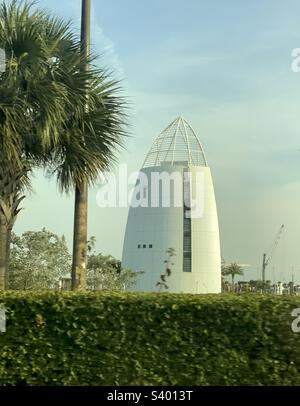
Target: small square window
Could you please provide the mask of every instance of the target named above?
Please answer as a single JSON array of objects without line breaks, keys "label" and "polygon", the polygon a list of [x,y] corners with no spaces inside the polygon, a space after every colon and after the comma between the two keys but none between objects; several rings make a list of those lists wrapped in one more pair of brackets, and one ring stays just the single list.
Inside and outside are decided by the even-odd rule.
[{"label": "small square window", "polygon": [[137,244],[139,245],[136,247],[141,248],[141,244]]},{"label": "small square window", "polygon": [[154,246],[151,244],[149,244],[149,248],[152,248]]},{"label": "small square window", "polygon": [[143,244],[143,248],[146,248],[146,244]]}]

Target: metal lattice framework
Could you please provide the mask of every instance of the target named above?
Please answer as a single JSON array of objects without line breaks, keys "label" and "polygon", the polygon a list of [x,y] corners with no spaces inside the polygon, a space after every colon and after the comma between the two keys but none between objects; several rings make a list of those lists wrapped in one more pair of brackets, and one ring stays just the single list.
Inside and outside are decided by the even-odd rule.
[{"label": "metal lattice framework", "polygon": [[184,118],[178,117],[168,126],[161,133],[154,142],[144,162],[143,167],[161,166],[162,165],[167,164],[171,165],[182,164],[190,166],[194,165],[197,166],[207,166],[206,158],[200,142],[194,131]]}]

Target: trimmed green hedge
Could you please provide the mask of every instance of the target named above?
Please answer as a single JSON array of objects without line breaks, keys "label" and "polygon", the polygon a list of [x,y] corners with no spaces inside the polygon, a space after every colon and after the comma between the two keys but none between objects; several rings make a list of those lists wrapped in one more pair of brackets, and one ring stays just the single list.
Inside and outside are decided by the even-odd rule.
[{"label": "trimmed green hedge", "polygon": [[300,305],[300,298],[290,297],[261,296],[147,294],[89,293],[8,293],[0,294],[0,306],[6,308],[7,318],[7,333],[0,333],[0,385],[300,385],[300,333],[293,333],[291,329],[291,311]]}]

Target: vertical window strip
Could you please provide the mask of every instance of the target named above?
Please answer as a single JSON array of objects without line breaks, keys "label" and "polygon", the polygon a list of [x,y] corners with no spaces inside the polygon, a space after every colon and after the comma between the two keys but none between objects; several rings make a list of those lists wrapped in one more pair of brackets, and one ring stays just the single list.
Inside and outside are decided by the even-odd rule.
[{"label": "vertical window strip", "polygon": [[183,207],[183,272],[192,272],[191,261],[191,227],[190,204],[190,177],[188,173],[184,171],[183,186],[183,200],[184,198]]}]

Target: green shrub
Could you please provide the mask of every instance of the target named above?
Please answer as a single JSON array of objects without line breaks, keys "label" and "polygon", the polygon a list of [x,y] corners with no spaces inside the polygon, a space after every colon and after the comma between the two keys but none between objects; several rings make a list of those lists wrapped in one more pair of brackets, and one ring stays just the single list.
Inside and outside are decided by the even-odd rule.
[{"label": "green shrub", "polygon": [[129,294],[113,293],[39,293],[9,292],[0,294],[0,306],[6,308],[7,324],[7,333],[0,333],[0,385],[7,385],[300,385],[300,333],[293,333],[291,329],[291,310],[300,306],[300,298],[251,295],[240,296],[224,295]]}]

